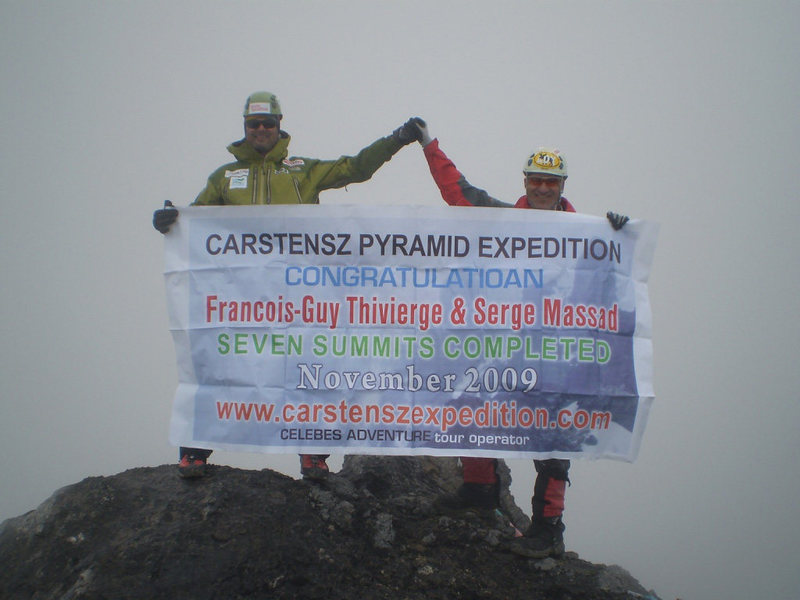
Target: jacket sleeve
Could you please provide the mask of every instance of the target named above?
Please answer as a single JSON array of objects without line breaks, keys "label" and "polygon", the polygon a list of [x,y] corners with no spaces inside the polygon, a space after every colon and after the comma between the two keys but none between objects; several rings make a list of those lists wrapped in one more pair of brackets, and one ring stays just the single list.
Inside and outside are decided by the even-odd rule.
[{"label": "jacket sleeve", "polygon": [[391,136],[387,136],[377,140],[362,150],[356,156],[343,156],[336,160],[330,161],[319,160],[312,169],[310,174],[317,191],[343,187],[351,183],[358,183],[366,181],[403,146]]},{"label": "jacket sleeve", "polygon": [[216,170],[208,179],[206,186],[199,194],[191,205],[220,205],[224,204],[222,193],[217,183],[219,180],[218,173]]},{"label": "jacket sleeve", "polygon": [[426,159],[433,178],[440,191],[442,197],[449,206],[483,206],[509,208],[514,205],[503,202],[492,197],[484,190],[471,185],[439,147],[438,139],[433,139],[423,150]]}]

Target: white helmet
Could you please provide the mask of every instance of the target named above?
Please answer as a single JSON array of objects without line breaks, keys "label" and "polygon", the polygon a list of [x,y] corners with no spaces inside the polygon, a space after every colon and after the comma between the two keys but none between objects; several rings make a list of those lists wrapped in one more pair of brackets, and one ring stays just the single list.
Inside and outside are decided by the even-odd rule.
[{"label": "white helmet", "polygon": [[567,170],[567,166],[565,158],[557,149],[539,148],[535,153],[529,156],[523,169],[524,175],[533,174],[546,174],[558,176],[566,179],[568,175]]}]

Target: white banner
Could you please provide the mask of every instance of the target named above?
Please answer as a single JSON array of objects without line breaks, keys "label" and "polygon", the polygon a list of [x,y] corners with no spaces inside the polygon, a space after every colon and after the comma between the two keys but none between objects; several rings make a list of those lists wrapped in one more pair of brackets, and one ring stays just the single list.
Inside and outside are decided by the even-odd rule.
[{"label": "white banner", "polygon": [[170,434],[171,443],[182,446],[266,452],[404,454],[635,459],[653,397],[651,319],[646,283],[655,245],[657,225],[635,220],[615,232],[604,218],[549,211],[453,207],[285,206],[185,207],[166,239],[166,289],[179,373]]}]

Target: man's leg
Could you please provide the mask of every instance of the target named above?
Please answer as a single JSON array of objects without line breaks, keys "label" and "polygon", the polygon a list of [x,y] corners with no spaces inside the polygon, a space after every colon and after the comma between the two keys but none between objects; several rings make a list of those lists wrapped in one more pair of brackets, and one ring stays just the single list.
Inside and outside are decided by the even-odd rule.
[{"label": "man's leg", "polygon": [[499,489],[496,471],[497,461],[491,458],[461,457],[463,472],[463,483],[458,491],[458,495],[465,504],[482,508],[496,508],[499,503]]},{"label": "man's leg", "polygon": [[512,544],[512,551],[533,558],[544,558],[548,556],[562,556],[565,550],[563,539],[564,524],[562,519],[565,503],[565,492],[570,464],[569,460],[555,459],[534,462],[537,473],[532,500],[532,522],[524,537],[516,540]]}]

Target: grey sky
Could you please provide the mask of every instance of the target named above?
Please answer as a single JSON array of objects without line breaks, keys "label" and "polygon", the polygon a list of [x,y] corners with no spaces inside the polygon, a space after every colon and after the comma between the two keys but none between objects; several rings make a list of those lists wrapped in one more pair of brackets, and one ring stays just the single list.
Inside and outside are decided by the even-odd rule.
[{"label": "grey sky", "polygon": [[[162,238],[150,226],[151,213],[166,197],[183,206],[192,201],[212,170],[228,160],[225,145],[241,136],[241,106],[249,92],[266,88],[280,96],[293,154],[331,158],[355,152],[413,115],[424,116],[445,150],[471,182],[508,201],[522,194],[521,162],[539,145],[558,146],[571,163],[566,195],[581,212],[600,215],[610,209],[662,224],[651,281],[657,397],[636,463],[576,462],[565,515],[567,546],[590,561],[620,564],[666,599],[798,599],[800,411],[798,225],[797,172],[800,153],[800,5],[796,2],[300,2],[5,2],[0,5],[0,113],[5,151],[0,167],[2,274],[0,408],[0,520],[31,510],[58,488],[92,475],[110,475],[131,467],[175,462],[177,451],[166,443],[171,399],[176,383],[173,347],[167,326],[162,274]],[[369,182],[323,193],[323,202],[437,204],[441,202],[418,145],[404,149]],[[274,468],[298,476],[297,457],[218,453],[214,461],[249,468]],[[511,461],[517,502],[528,511],[534,471],[529,461]]]}]

